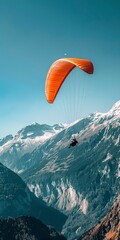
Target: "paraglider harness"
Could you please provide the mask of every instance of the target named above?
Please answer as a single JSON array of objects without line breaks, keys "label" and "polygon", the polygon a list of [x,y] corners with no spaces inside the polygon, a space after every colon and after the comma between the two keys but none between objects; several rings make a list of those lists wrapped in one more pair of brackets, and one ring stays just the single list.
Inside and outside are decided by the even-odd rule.
[{"label": "paraglider harness", "polygon": [[75,137],[72,139],[72,141],[69,146],[70,149],[71,145],[73,148],[78,142]]}]

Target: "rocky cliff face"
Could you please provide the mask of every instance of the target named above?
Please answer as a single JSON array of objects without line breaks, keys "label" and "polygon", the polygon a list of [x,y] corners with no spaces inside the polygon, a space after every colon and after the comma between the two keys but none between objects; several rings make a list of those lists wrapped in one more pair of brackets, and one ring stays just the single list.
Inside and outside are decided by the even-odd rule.
[{"label": "rocky cliff face", "polygon": [[109,213],[106,216],[101,222],[91,229],[89,231],[79,238],[79,240],[113,240],[119,240],[120,238],[120,194],[119,196],[115,202]]}]

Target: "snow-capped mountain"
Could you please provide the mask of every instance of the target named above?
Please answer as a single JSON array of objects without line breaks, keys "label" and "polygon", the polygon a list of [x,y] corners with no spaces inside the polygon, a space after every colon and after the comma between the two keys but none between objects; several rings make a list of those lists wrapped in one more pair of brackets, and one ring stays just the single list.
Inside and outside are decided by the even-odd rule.
[{"label": "snow-capped mountain", "polygon": [[6,138],[0,139],[0,146],[2,146],[8,142],[9,141],[13,139],[13,136],[11,135],[7,135],[9,136],[4,137]]},{"label": "snow-capped mountain", "polygon": [[11,239],[11,240],[15,239],[20,240],[58,240],[66,240],[66,238],[62,235],[61,234],[56,232],[55,229],[54,229],[49,226],[49,227],[44,224],[39,220],[34,218],[34,217],[23,216],[14,219],[12,218],[6,219],[8,220],[2,219],[0,219],[0,234],[1,240],[6,240]]},{"label": "snow-capped mountain", "polygon": [[101,222],[91,229],[89,231],[79,238],[79,240],[98,240],[103,240],[101,239],[108,240],[119,240],[120,238],[120,194],[114,203],[110,211]]},{"label": "snow-capped mountain", "polygon": [[[86,118],[76,122],[70,125],[36,149],[24,161],[23,168],[29,159],[29,164],[26,169],[28,169],[20,174],[27,183],[29,187],[38,197],[40,196],[50,205],[55,207],[64,213],[68,215],[68,219],[63,228],[63,232],[69,239],[73,240],[82,234],[94,225],[105,216],[106,213],[111,206],[114,197],[120,189],[119,185],[120,169],[120,102],[115,104],[109,112],[105,113],[97,113],[91,114]],[[70,140],[75,135],[78,142],[77,146],[72,148],[68,148]],[[28,166],[32,165],[32,167]]]},{"label": "snow-capped mountain", "polygon": [[[110,208],[114,198],[120,189],[120,111],[120,101],[113,106],[109,112],[105,113],[95,113],[91,114],[85,118],[77,121],[67,126],[62,130],[38,146],[31,152],[23,155],[18,161],[14,161],[14,168],[28,184],[30,190],[34,192],[37,197],[41,197],[47,204],[56,208],[69,216],[63,228],[63,232],[67,237],[70,240],[76,239],[86,231],[92,227],[104,217]],[[69,148],[72,137],[76,137],[78,142],[77,146]],[[6,157],[6,162],[8,162]]]},{"label": "snow-capped mountain", "polygon": [[58,231],[60,231],[62,226],[65,222],[66,218],[64,215],[52,208],[50,208],[41,200],[35,197],[36,196],[32,193],[30,191],[26,185],[20,177],[15,173],[1,164],[0,165],[0,216],[3,218],[8,218],[9,216],[14,217],[25,215],[30,215],[38,218],[44,222],[46,224],[54,226]]},{"label": "snow-capped mountain", "polygon": [[51,126],[44,124],[41,125],[37,123],[33,123],[33,124],[26,127],[20,130],[14,137],[11,135],[9,135],[4,138],[0,140],[0,162],[2,163],[11,169],[15,169],[13,170],[16,171],[15,167],[17,164],[17,162],[19,165],[19,160],[24,154],[31,153],[35,148],[60,131],[65,127],[61,124],[58,124]]}]

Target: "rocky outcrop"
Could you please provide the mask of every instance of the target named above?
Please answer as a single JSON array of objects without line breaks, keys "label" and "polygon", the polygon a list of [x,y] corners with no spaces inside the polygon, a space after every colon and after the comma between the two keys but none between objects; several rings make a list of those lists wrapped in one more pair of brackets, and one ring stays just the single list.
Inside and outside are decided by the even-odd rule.
[{"label": "rocky outcrop", "polygon": [[78,239],[79,240],[89,240],[119,240],[120,238],[120,194],[119,197],[118,197],[110,211],[103,220]]}]

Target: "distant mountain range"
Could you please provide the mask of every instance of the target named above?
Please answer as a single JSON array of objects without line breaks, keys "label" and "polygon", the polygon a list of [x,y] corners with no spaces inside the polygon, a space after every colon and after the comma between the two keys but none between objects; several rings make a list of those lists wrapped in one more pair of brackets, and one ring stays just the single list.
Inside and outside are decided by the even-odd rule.
[{"label": "distant mountain range", "polygon": [[[12,139],[5,141],[5,139],[0,141],[2,142],[0,149],[0,161],[7,166],[18,173],[27,184],[30,190],[38,197],[42,198],[48,206],[52,206],[68,216],[68,218],[63,228],[63,232],[69,240],[77,239],[78,237],[91,228],[104,217],[112,205],[113,200],[120,190],[120,101],[113,106],[109,112],[105,113],[94,113],[84,118],[66,126],[62,125],[58,125],[57,131],[49,135],[49,130],[46,130],[50,138],[44,140],[45,128],[42,136],[41,134],[42,141],[38,140],[36,144],[36,133],[33,134],[34,138],[31,138],[32,134],[32,125],[22,130]],[[76,137],[78,142],[77,146],[69,148],[72,137]],[[27,134],[22,134],[27,132]]]},{"label": "distant mountain range", "polygon": [[8,220],[0,219],[0,239],[3,240],[25,240],[66,240],[66,238],[60,234],[56,232],[53,228],[47,226],[40,221],[41,220],[36,219],[33,217],[23,216],[25,217],[19,217],[14,219],[12,218],[6,219]]},{"label": "distant mountain range", "polygon": [[79,240],[113,240],[119,240],[120,238],[120,194],[117,199],[113,205],[110,211],[102,221],[103,222],[101,222],[91,229],[89,231],[79,238]]},{"label": "distant mountain range", "polygon": [[0,162],[2,163],[11,169],[15,171],[17,170],[15,169],[17,164],[19,165],[19,159],[24,155],[28,153],[31,153],[36,147],[40,145],[48,139],[50,138],[60,131],[64,128],[64,125],[60,124],[58,124],[51,126],[44,124],[41,125],[37,123],[33,123],[32,125],[27,126],[19,131],[18,132],[14,137],[11,135],[9,135],[2,139],[0,139]]}]

